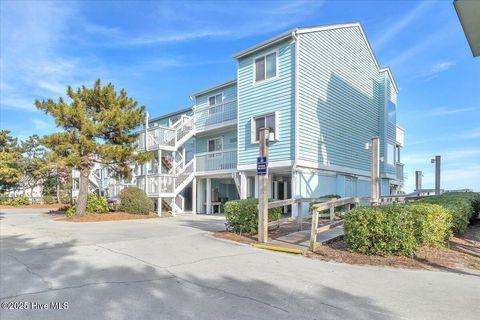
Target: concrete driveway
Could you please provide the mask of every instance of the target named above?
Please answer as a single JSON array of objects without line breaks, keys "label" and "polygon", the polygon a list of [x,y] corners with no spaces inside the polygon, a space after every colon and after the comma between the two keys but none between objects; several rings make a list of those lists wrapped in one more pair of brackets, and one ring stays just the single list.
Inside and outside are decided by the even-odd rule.
[{"label": "concrete driveway", "polygon": [[[271,319],[478,319],[480,312],[480,277],[476,275],[353,266],[312,260],[303,257],[266,251],[209,237],[210,231],[223,229],[223,217],[202,216],[92,223],[73,223],[53,220],[43,215],[41,210],[0,210],[1,255],[0,260],[1,285],[0,292],[2,307],[25,307],[29,310],[0,310],[2,320],[15,319]],[[62,306],[62,302],[68,303],[68,309],[59,310],[52,308]],[[50,305],[53,301],[61,304]],[[42,307],[47,309],[30,310]]]}]

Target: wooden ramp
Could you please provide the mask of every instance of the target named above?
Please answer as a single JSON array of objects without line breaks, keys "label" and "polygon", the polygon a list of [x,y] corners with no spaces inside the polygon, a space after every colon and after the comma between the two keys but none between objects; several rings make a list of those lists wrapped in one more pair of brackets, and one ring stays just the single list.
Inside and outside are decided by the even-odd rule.
[{"label": "wooden ramp", "polygon": [[[308,250],[310,241],[310,230],[305,230],[297,232],[282,236],[276,239],[271,240],[268,244],[283,247],[304,250],[304,251]],[[317,236],[317,244],[324,244],[344,235],[343,226],[338,226],[323,232],[320,232]]]}]

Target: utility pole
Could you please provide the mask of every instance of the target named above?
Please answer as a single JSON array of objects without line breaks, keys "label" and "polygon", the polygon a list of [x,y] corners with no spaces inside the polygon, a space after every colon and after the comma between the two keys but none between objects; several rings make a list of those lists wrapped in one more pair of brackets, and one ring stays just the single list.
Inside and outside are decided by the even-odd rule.
[{"label": "utility pole", "polygon": [[432,163],[435,163],[435,195],[439,195],[441,190],[440,187],[440,180],[441,162],[441,156],[438,155],[434,157],[436,158],[431,160]]},{"label": "utility pole", "polygon": [[372,137],[371,145],[372,153],[372,175],[371,180],[372,178],[371,184],[372,182],[371,189],[372,197],[374,200],[374,205],[379,205],[380,191],[380,138],[377,136]]},{"label": "utility pole", "polygon": [[269,128],[260,128],[259,149],[259,157],[257,160],[257,175],[259,176],[258,183],[259,196],[258,217],[258,243],[264,243],[268,242],[268,173],[268,144]]},{"label": "utility pole", "polygon": [[422,171],[415,171],[415,191],[421,190],[422,188],[422,178],[423,176]]}]

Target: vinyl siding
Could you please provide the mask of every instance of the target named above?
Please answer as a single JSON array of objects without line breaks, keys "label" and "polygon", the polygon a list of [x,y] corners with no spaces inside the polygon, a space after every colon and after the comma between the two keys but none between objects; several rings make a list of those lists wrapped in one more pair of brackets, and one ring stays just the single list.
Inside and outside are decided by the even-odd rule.
[{"label": "vinyl siding", "polygon": [[236,130],[232,130],[234,131],[229,131],[221,133],[218,133],[211,135],[199,137],[196,138],[196,153],[201,153],[208,152],[208,140],[220,137],[224,138],[223,139],[223,150],[237,149],[237,134]]},{"label": "vinyl siding", "polygon": [[201,95],[195,96],[195,107],[198,111],[198,109],[202,109],[208,107],[208,98],[211,96],[221,93],[223,93],[223,101],[227,101],[234,100],[237,98],[237,87],[236,83],[231,84],[231,85],[205,93]]},{"label": "vinyl siding", "polygon": [[[257,53],[240,59],[238,63],[238,137],[239,157],[238,161],[239,165],[255,163],[259,150],[258,144],[251,144],[251,121],[252,117],[274,112],[278,112],[279,118],[279,141],[270,144],[269,153],[269,161],[273,161],[290,160],[294,159],[294,135],[295,131],[294,124],[294,81],[295,47],[294,42],[288,40]],[[278,64],[278,78],[258,84],[254,84],[253,79],[253,60],[260,55],[264,54],[277,49],[279,53]]]},{"label": "vinyl siding", "polygon": [[381,90],[381,78],[378,70],[358,27],[352,27],[325,31],[300,34],[299,55],[299,159],[317,162],[326,166],[334,165],[361,170],[370,171],[371,161],[371,154],[369,150],[365,150],[365,143],[370,142],[372,137],[379,135],[379,110],[384,107],[384,100]]}]

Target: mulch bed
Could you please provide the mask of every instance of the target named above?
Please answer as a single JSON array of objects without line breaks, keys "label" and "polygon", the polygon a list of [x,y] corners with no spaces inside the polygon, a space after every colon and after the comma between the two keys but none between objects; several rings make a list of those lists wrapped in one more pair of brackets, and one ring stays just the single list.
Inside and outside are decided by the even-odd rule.
[{"label": "mulch bed", "polygon": [[420,247],[413,258],[401,256],[385,256],[371,255],[369,256],[353,252],[349,246],[341,239],[325,245],[317,246],[315,253],[307,252],[305,255],[311,258],[330,261],[361,265],[386,266],[415,269],[438,270],[449,271],[463,273],[480,273],[480,222],[475,225],[470,227],[466,234],[461,236],[456,236],[451,239],[448,247],[442,248],[438,248]]},{"label": "mulch bed", "polygon": [[23,208],[42,209],[65,209],[70,205],[66,204],[32,204],[28,205],[13,206],[7,205],[0,205],[0,208],[3,209],[8,209]]},{"label": "mulch bed", "polygon": [[88,214],[81,216],[64,217],[64,219],[55,219],[58,220],[63,220],[71,222],[91,222],[112,221],[126,220],[139,219],[146,219],[161,218],[156,214],[151,211],[148,215],[138,214],[132,214],[124,212],[109,212],[111,213],[97,214]]},{"label": "mulch bed", "polygon": [[[417,251],[416,255],[412,258],[401,256],[392,256],[364,255],[359,253],[353,252],[347,243],[342,239],[334,241],[325,245],[319,245],[314,252],[306,252],[304,256],[315,259],[359,265],[386,266],[412,269],[439,270],[470,274],[480,274],[480,220],[475,224],[470,226],[468,230],[464,235],[452,237],[447,248],[434,248],[420,247]],[[253,244],[257,242],[256,235],[246,234],[239,235],[231,232],[221,231],[223,232],[215,232],[213,236],[246,244]],[[280,230],[276,232],[269,231],[269,236],[273,239],[285,233]]]}]

